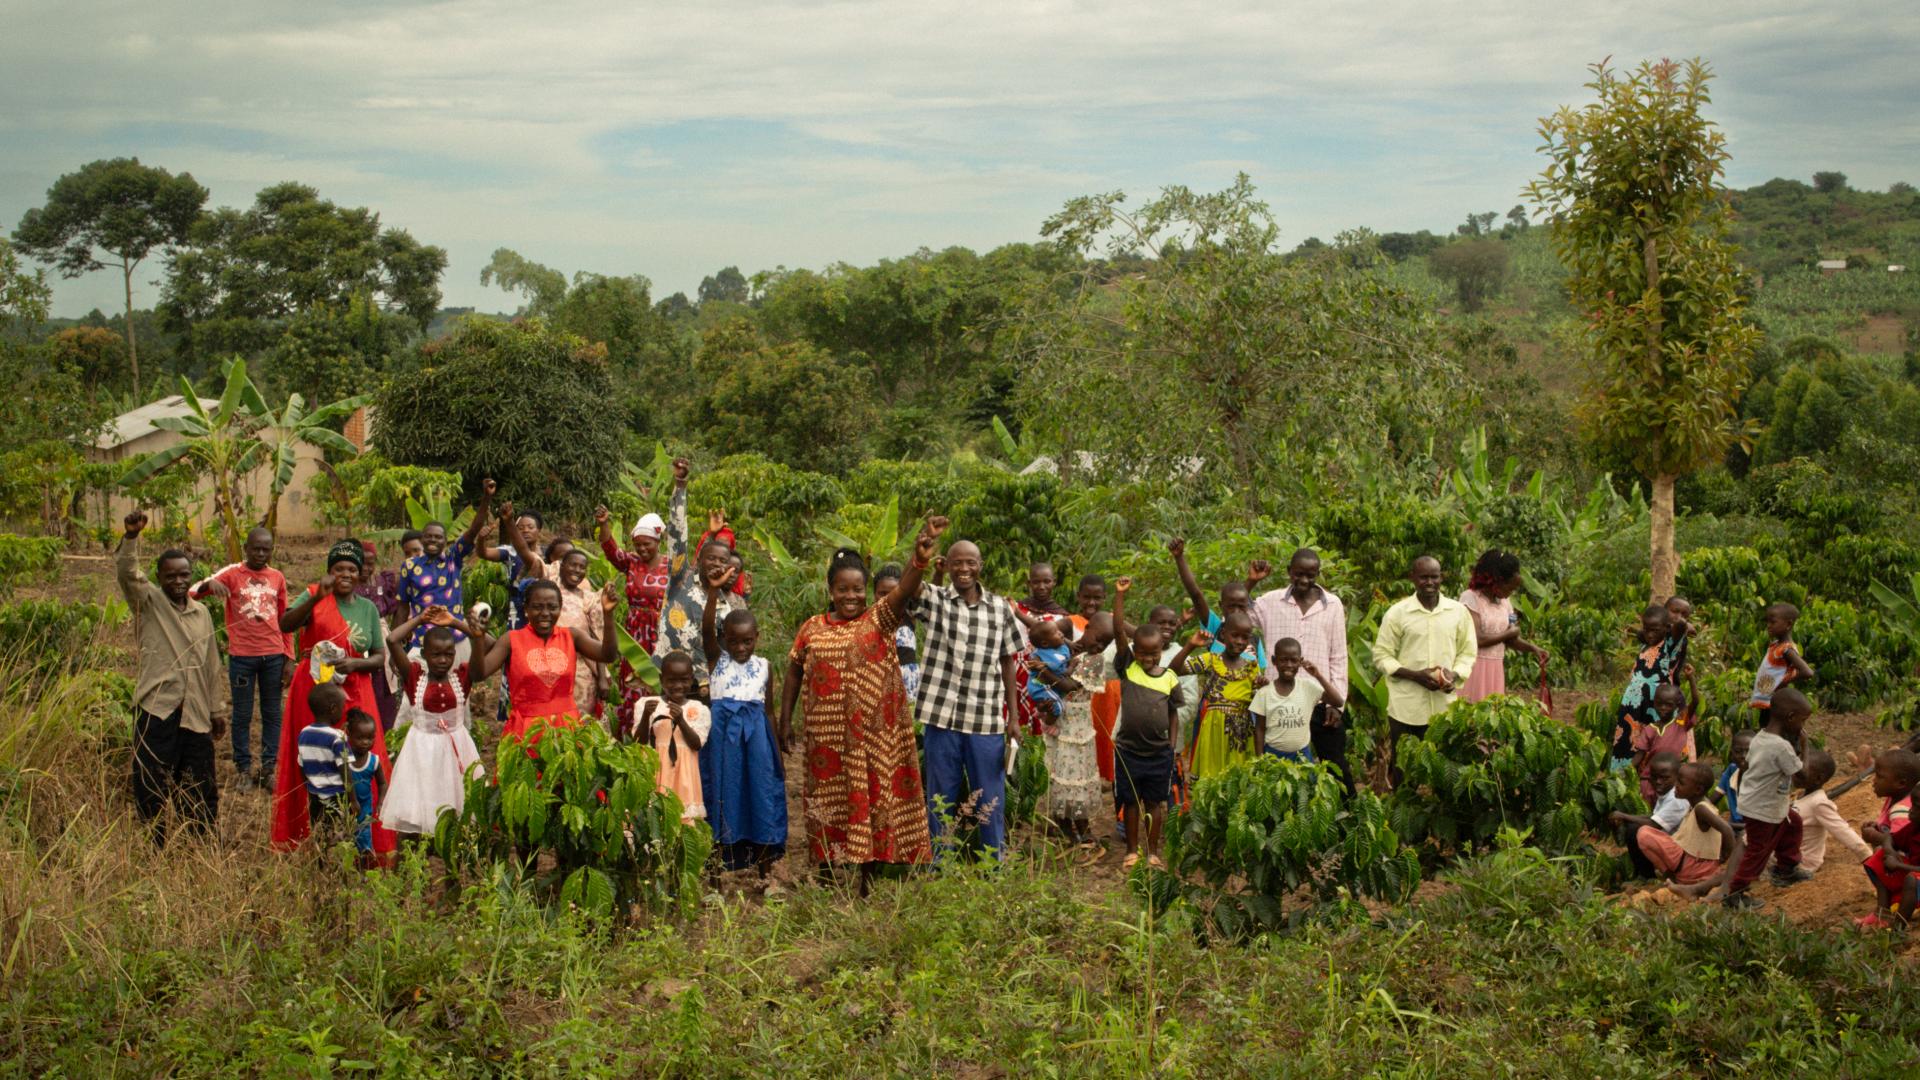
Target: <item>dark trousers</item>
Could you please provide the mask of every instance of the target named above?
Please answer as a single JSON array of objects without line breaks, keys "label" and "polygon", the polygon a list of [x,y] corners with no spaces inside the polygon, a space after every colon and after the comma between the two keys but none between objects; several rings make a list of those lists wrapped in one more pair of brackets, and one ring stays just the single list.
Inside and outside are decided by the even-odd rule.
[{"label": "dark trousers", "polygon": [[978,841],[997,858],[1002,857],[1006,838],[1006,778],[1003,761],[1005,736],[965,734],[941,727],[929,726],[924,730],[924,783],[928,800],[931,834],[936,841],[946,829],[941,813],[953,816],[956,829],[976,828]]},{"label": "dark trousers", "polygon": [[236,769],[247,770],[252,762],[250,739],[255,694],[259,696],[261,737],[261,769],[270,776],[275,770],[282,721],[283,675],[287,658],[283,655],[267,656],[230,656],[229,671],[232,704],[231,727],[231,746]]},{"label": "dark trousers", "polygon": [[1347,759],[1348,735],[1344,716],[1340,726],[1329,726],[1327,722],[1329,706],[1324,702],[1316,705],[1311,716],[1309,726],[1310,742],[1314,757],[1321,761],[1337,766],[1348,795],[1352,796],[1356,791],[1356,782]]},{"label": "dark trousers", "polygon": [[165,844],[167,823],[163,813],[170,801],[181,818],[195,831],[209,832],[217,814],[218,797],[214,768],[215,753],[212,735],[182,730],[180,709],[163,718],[137,709],[134,724],[133,793],[139,816],[145,822],[156,845]]},{"label": "dark trousers", "polygon": [[1745,850],[1741,861],[1728,885],[1729,893],[1742,892],[1757,879],[1771,858],[1777,860],[1781,869],[1791,870],[1799,865],[1803,823],[1797,812],[1790,809],[1786,818],[1778,823],[1763,822],[1750,817],[1746,819],[1744,834]]},{"label": "dark trousers", "polygon": [[1397,761],[1397,747],[1401,739],[1409,737],[1423,740],[1428,730],[1427,725],[1411,725],[1389,718],[1389,779],[1392,786],[1398,787],[1402,780],[1402,774]]}]

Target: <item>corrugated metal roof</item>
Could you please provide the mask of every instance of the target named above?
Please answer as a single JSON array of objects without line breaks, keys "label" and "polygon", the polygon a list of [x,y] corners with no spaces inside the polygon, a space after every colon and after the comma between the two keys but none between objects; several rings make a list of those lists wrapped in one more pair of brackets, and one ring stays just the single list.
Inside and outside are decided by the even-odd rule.
[{"label": "corrugated metal roof", "polygon": [[[172,395],[120,415],[96,438],[95,447],[102,450],[114,449],[155,431],[154,422],[158,418],[186,416],[193,412],[183,395]],[[198,399],[202,408],[211,412],[219,406],[218,399]]]}]

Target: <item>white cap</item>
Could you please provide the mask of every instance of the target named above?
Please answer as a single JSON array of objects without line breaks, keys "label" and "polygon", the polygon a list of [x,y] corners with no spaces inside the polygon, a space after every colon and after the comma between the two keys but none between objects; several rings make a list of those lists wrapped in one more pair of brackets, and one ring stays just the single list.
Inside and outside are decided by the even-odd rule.
[{"label": "white cap", "polygon": [[631,536],[645,536],[657,539],[663,535],[665,530],[665,524],[663,520],[658,514],[650,512],[641,517],[635,524],[631,532]]}]

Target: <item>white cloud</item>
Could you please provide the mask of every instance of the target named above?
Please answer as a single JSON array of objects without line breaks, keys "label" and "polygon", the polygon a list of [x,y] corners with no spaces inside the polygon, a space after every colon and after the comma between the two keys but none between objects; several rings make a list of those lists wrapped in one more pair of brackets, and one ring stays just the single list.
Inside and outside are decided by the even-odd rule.
[{"label": "white cloud", "polygon": [[[223,204],[243,204],[265,183],[298,178],[450,249],[449,303],[506,303],[477,285],[477,268],[501,244],[563,268],[646,273],[669,292],[720,266],[820,265],[960,242],[979,247],[1032,237],[1042,217],[1070,196],[1093,190],[1219,185],[1245,167],[1264,188],[1292,240],[1362,222],[1380,228],[1444,227],[1470,208],[1505,208],[1534,169],[1535,120],[1560,103],[1582,100],[1586,62],[1705,54],[1720,72],[1714,112],[1730,133],[1735,183],[1837,166],[1865,185],[1920,178],[1916,25],[1904,0],[1811,10],[1799,2],[1634,3],[1576,8],[1535,0],[1499,6],[1400,2],[1339,5],[980,0],[906,5],[878,0],[617,5],[565,3],[110,3],[55,6],[0,0],[0,63],[9,73],[0,102],[0,224],[11,224],[58,174],[95,157],[125,154],[195,173]],[[58,310],[113,305],[111,282],[60,283]]]}]

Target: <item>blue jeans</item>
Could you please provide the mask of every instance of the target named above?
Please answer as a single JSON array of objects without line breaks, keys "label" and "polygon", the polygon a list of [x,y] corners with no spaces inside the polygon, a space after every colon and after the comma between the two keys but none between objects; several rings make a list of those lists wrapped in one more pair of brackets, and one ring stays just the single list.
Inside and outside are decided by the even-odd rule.
[{"label": "blue jeans", "polygon": [[287,659],[284,655],[266,656],[230,656],[229,671],[232,704],[231,727],[232,756],[237,770],[249,769],[252,759],[249,743],[256,689],[260,700],[262,772],[272,776],[276,766],[282,718],[284,669]]},{"label": "blue jeans", "polygon": [[928,801],[930,830],[936,840],[946,829],[941,813],[952,815],[960,828],[977,827],[979,842],[997,857],[1002,859],[1006,836],[1006,780],[1003,755],[1006,738],[1002,735],[970,735],[935,726],[924,728],[924,783]]},{"label": "blue jeans", "polygon": [[1310,745],[1297,751],[1291,752],[1285,752],[1269,747],[1264,748],[1266,753],[1279,759],[1305,764],[1314,764],[1317,759]]}]

